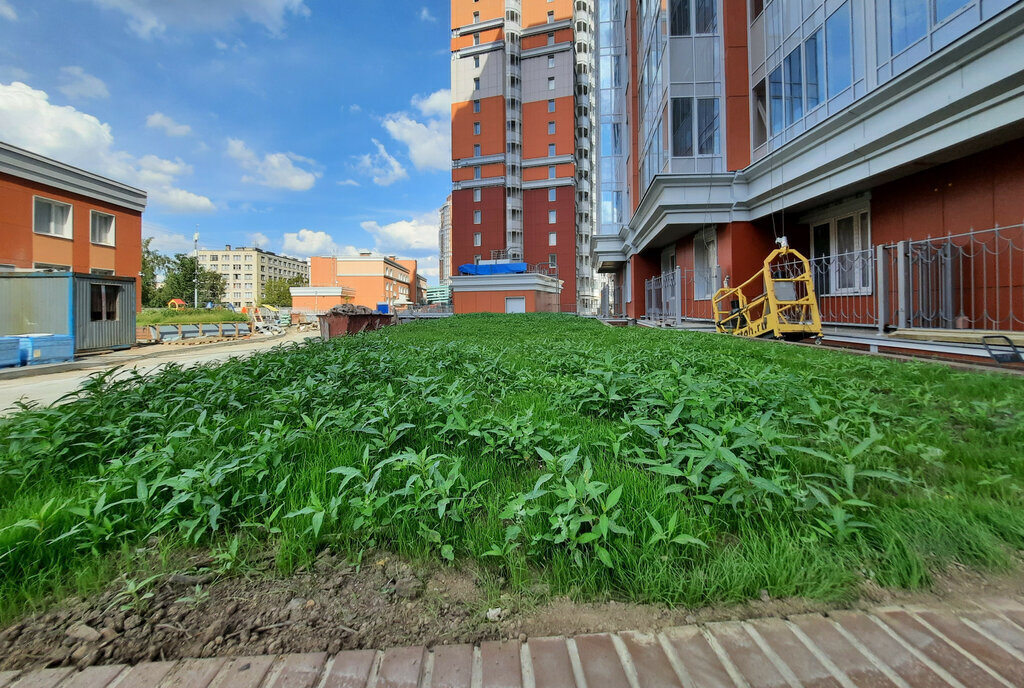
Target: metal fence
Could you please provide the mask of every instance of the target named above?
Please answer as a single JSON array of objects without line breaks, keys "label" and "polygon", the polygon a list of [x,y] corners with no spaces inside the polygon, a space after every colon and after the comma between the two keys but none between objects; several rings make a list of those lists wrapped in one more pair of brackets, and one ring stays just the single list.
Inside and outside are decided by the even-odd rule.
[{"label": "metal fence", "polygon": [[[811,258],[810,263],[823,324],[867,326],[879,329],[936,329],[1024,331],[1024,224],[933,238],[880,245],[864,250]],[[645,282],[646,318],[668,323],[685,319],[712,320],[711,297],[721,285],[719,268],[700,270],[677,269]],[[773,266],[779,276],[790,276],[803,267],[791,262]]]}]

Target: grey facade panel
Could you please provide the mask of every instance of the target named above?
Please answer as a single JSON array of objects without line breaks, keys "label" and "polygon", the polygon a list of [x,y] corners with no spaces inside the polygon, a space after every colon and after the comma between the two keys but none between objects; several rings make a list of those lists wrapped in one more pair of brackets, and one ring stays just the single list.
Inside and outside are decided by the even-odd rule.
[{"label": "grey facade panel", "polygon": [[70,306],[71,277],[66,274],[45,275],[39,274],[0,274],[0,335],[47,334],[71,335]]},{"label": "grey facade panel", "polygon": [[[75,274],[74,304],[75,342],[76,352],[129,348],[136,342],[136,281],[130,278],[102,277]],[[116,303],[110,305],[112,298]]]}]

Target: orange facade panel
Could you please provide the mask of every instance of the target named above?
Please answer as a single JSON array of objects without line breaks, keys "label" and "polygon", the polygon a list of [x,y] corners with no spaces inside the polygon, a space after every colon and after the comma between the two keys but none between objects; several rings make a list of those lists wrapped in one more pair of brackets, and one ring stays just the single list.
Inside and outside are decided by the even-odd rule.
[{"label": "orange facade panel", "polygon": [[[506,113],[505,98],[501,95],[480,100],[480,112],[474,112],[473,101],[457,103],[452,106],[452,160],[458,160],[474,157],[474,145],[481,145],[481,155],[497,155],[505,152]],[[476,133],[478,123],[480,134]]]},{"label": "orange facade panel", "polygon": [[505,0],[451,0],[451,22],[453,30],[478,22],[484,22],[505,17]]},{"label": "orange facade panel", "polygon": [[[538,166],[536,167],[523,167],[523,181],[539,181],[551,178],[548,166]],[[555,178],[573,178],[575,175],[575,165],[571,163],[555,165]]]},{"label": "orange facade panel", "polygon": [[[549,144],[556,144],[556,155],[569,155],[575,152],[575,101],[573,96],[555,99],[555,111],[550,113],[548,100],[523,103],[523,159],[549,157]],[[550,123],[554,123],[555,135],[548,134]]]},{"label": "orange facade panel", "polygon": [[546,2],[524,2],[522,6],[522,23],[523,28],[571,19],[573,15],[572,0],[550,0]]},{"label": "orange facade panel", "polygon": [[[523,37],[521,41],[521,49],[526,50],[542,47],[548,45],[548,39],[547,34],[541,34]],[[560,43],[573,42],[574,38],[572,29],[562,29],[554,32],[554,43]]]},{"label": "orange facade panel", "polygon": [[465,291],[453,293],[453,311],[458,314],[477,313],[505,313],[508,305],[506,299],[523,299],[525,303],[525,309],[526,313],[545,312],[560,312],[557,294],[531,290],[521,290],[519,291]]},{"label": "orange facade panel", "polygon": [[[451,41],[451,51],[455,51],[474,46],[501,41],[504,39],[504,30],[501,28],[493,28],[484,30],[476,33],[453,37]],[[475,38],[479,35],[479,41]]]},{"label": "orange facade panel", "polygon": [[[505,176],[505,166],[503,163],[493,164],[480,166],[482,179],[495,178]],[[452,182],[469,181],[475,178],[475,167],[462,167],[452,169]]]}]

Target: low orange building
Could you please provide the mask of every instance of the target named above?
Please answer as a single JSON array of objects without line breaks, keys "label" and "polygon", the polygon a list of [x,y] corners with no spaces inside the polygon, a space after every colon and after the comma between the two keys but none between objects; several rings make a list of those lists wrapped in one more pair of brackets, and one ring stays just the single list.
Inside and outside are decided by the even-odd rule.
[{"label": "low orange building", "polygon": [[459,275],[450,278],[452,290],[453,309],[456,314],[479,313],[513,313],[560,312],[560,298],[563,282],[553,276],[532,272],[530,273],[482,275]]},{"label": "low orange building", "polygon": [[400,260],[393,256],[381,256],[366,252],[356,256],[334,257],[314,257],[310,259],[310,287],[292,290],[293,309],[310,312],[322,312],[339,303],[350,303],[374,309],[381,303],[386,303],[391,308],[415,304],[425,300],[425,280],[417,273],[417,260]]},{"label": "low orange building", "polygon": [[147,201],[146,192],[4,143],[0,143],[0,271],[49,271],[72,272],[96,275],[133,277],[136,281],[136,311],[141,309],[142,217]]}]

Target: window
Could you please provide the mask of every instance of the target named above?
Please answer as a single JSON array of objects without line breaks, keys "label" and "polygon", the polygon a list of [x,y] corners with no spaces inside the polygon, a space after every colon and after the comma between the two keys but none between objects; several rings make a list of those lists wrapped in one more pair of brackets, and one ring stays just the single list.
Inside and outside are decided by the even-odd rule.
[{"label": "window", "polygon": [[785,87],[784,91],[785,101],[785,119],[787,127],[803,117],[803,85],[801,56],[800,49],[796,48],[784,59],[785,79]]},{"label": "window", "polygon": [[827,64],[828,94],[830,98],[841,93],[851,86],[852,79],[851,10],[849,1],[844,4],[826,20],[825,29],[826,34]]},{"label": "window", "polygon": [[548,257],[548,262],[551,267],[557,267],[557,254],[551,252]]},{"label": "window", "polygon": [[551,113],[555,112],[555,100],[548,100],[548,112]]},{"label": "window", "polygon": [[717,28],[716,0],[696,0],[695,13],[695,32],[699,34],[712,34],[716,32]]},{"label": "window", "polygon": [[121,295],[122,287],[115,285],[90,284],[90,322],[114,321],[118,320],[118,301]]},{"label": "window", "polygon": [[548,169],[548,178],[551,179],[555,179],[556,177],[556,167],[554,166],[549,166]]},{"label": "window", "polygon": [[555,202],[557,199],[557,189],[553,187],[548,189],[548,202]]},{"label": "window", "polygon": [[556,155],[556,144],[552,143],[548,145],[548,156],[551,157],[555,157]]},{"label": "window", "polygon": [[555,41],[555,35],[552,31],[547,34],[547,45],[554,45]]},{"label": "window", "polygon": [[752,21],[758,17],[762,13],[764,5],[764,0],[751,0],[751,4],[750,19]]},{"label": "window", "polygon": [[934,21],[937,24],[942,22],[968,3],[967,0],[935,0]]},{"label": "window", "polygon": [[771,127],[771,135],[776,135],[782,132],[784,128],[784,110],[783,106],[784,100],[782,70],[781,66],[771,73],[768,80],[769,92],[769,111]]},{"label": "window", "polygon": [[672,36],[687,36],[691,35],[691,19],[690,0],[671,0],[670,10],[671,30],[670,32]]},{"label": "window", "polygon": [[115,220],[114,216],[91,211],[90,216],[90,239],[92,243],[110,246],[115,246]]},{"label": "window", "polygon": [[473,243],[474,247],[480,247],[482,244],[482,236],[481,232],[475,232],[473,235]]},{"label": "window", "polygon": [[482,211],[478,210],[473,210],[473,223],[478,225],[482,223]]},{"label": "window", "polygon": [[72,238],[72,206],[67,204],[42,198],[35,198],[34,207],[33,230],[37,233],[68,238]]},{"label": "window", "polygon": [[90,274],[98,276],[114,276],[115,273],[114,270],[109,269],[91,268],[90,270]]},{"label": "window", "polygon": [[32,265],[34,270],[42,271],[65,272],[70,272],[71,268],[67,265],[63,265],[46,263],[39,263],[37,262]]},{"label": "window", "polygon": [[474,188],[473,191],[473,198],[474,202],[480,202],[482,195],[482,190],[479,188]]},{"label": "window", "polygon": [[808,112],[825,100],[824,66],[823,33],[820,28],[804,43],[804,56],[806,71],[805,85],[806,89],[806,105]]},{"label": "window", "polygon": [[475,24],[479,23],[480,19],[480,14],[478,11],[474,11],[476,12],[473,12],[473,23]]},{"label": "window", "polygon": [[474,56],[474,67],[479,69],[480,65],[480,56],[476,55],[478,56]]},{"label": "window", "polygon": [[697,126],[698,155],[715,155],[720,154],[719,100],[715,98],[697,100]]},{"label": "window", "polygon": [[473,131],[475,136],[476,135],[480,135],[481,133],[481,123],[479,122],[474,122]]},{"label": "window", "polygon": [[481,148],[480,144],[474,144],[473,151],[474,157],[480,157],[481,155]]},{"label": "window", "polygon": [[556,132],[556,124],[554,121],[550,121],[549,123],[548,121],[548,134],[553,136]]},{"label": "window", "polygon": [[689,98],[672,98],[672,155],[678,157],[693,156],[693,100]]},{"label": "window", "polygon": [[552,11],[548,11],[547,14],[547,23],[549,24],[554,23],[554,12]]},{"label": "window", "polygon": [[481,109],[480,100],[474,100],[473,103],[473,112],[476,113],[480,113]]},{"label": "window", "polygon": [[557,210],[549,210],[548,217],[548,224],[556,224],[557,220]]},{"label": "window", "polygon": [[480,34],[478,33],[474,33],[473,36],[473,45],[476,46],[480,45]]},{"label": "window", "polygon": [[554,55],[549,55],[548,58],[548,68],[552,70],[555,66],[555,59]]},{"label": "window", "polygon": [[480,166],[475,166],[474,169],[474,179],[479,181],[482,177],[482,171]]},{"label": "window", "polygon": [[928,2],[920,0],[890,0],[892,53],[898,54],[915,43],[927,34],[928,26]]},{"label": "window", "polygon": [[548,80],[548,90],[555,90],[555,78],[553,77],[549,77]]},{"label": "window", "polygon": [[481,260],[481,256],[480,254],[476,254],[473,258],[473,263],[475,264],[479,264]]},{"label": "window", "polygon": [[[557,246],[557,232],[549,232],[548,239],[548,246]],[[550,211],[553,213],[555,211]]]},{"label": "window", "polygon": [[694,283],[694,298],[701,300],[711,299],[716,290],[717,280],[717,234],[714,228],[700,232],[694,236],[694,266],[695,270]]},{"label": "window", "polygon": [[820,295],[838,294],[870,294],[872,290],[870,227],[870,218],[867,210],[815,223],[812,228],[812,260],[815,286]]}]

